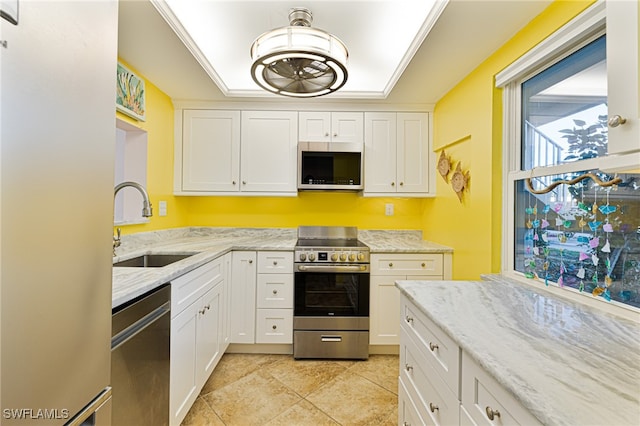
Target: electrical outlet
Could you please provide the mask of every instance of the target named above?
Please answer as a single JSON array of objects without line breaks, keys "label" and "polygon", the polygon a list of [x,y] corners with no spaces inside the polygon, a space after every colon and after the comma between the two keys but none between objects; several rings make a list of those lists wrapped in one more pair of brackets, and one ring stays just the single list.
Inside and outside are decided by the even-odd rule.
[{"label": "electrical outlet", "polygon": [[167,202],[165,201],[159,201],[159,213],[158,211],[159,216],[166,216],[167,214]]},{"label": "electrical outlet", "polygon": [[385,215],[390,216],[394,215],[394,206],[392,203],[388,203],[386,204],[385,205]]}]

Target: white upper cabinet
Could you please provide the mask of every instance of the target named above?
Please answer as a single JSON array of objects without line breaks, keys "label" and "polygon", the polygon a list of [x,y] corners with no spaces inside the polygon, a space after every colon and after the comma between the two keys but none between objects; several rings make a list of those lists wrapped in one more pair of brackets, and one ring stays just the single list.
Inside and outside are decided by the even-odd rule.
[{"label": "white upper cabinet", "polygon": [[297,166],[297,143],[296,132],[298,125],[298,113],[291,111],[242,111],[242,117],[241,170],[241,191],[260,192],[297,193],[296,180]]},{"label": "white upper cabinet", "polygon": [[427,196],[434,195],[434,184],[430,165],[433,161],[429,133],[429,118],[428,113],[404,113],[373,112],[365,114],[364,126],[365,134],[365,162],[364,195],[384,195]]},{"label": "white upper cabinet", "polygon": [[181,172],[182,181],[179,189],[183,191],[237,191],[240,171],[240,111],[199,110],[184,110],[182,124],[182,149],[178,154],[182,155]]},{"label": "white upper cabinet", "polygon": [[299,131],[298,140],[304,142],[327,142],[363,143],[363,112],[299,112]]},{"label": "white upper cabinet", "polygon": [[296,195],[297,127],[298,112],[286,111],[241,111],[203,110],[184,110],[176,123],[182,130],[177,132],[175,155],[175,183],[174,188],[176,193],[199,195]]},{"label": "white upper cabinet", "polygon": [[[606,1],[607,49],[608,107],[609,120],[608,145],[608,154],[615,154],[640,151],[640,99],[638,62],[640,54],[639,37],[639,22],[640,18],[639,3],[635,1]],[[616,115],[627,121],[620,125],[610,120],[616,120]]]}]

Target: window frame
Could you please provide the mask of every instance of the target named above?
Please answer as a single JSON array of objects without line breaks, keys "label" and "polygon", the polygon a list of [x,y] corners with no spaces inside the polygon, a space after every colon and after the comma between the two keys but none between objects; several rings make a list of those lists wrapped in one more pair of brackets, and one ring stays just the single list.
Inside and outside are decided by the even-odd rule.
[{"label": "window frame", "polygon": [[636,308],[613,301],[606,303],[592,296],[567,287],[560,288],[555,282],[546,287],[539,281],[525,278],[524,274],[515,270],[515,214],[513,206],[515,205],[515,182],[523,179],[595,169],[611,172],[637,165],[635,156],[613,155],[574,161],[552,166],[536,167],[530,170],[522,170],[521,93],[521,84],[525,81],[600,37],[606,33],[606,5],[604,0],[599,0],[515,61],[495,76],[496,87],[503,89],[503,141],[502,146],[504,171],[502,186],[503,193],[502,212],[503,221],[502,240],[501,272],[503,276],[540,288],[545,288],[554,293],[594,306],[613,305],[625,308],[633,312],[639,312]]}]

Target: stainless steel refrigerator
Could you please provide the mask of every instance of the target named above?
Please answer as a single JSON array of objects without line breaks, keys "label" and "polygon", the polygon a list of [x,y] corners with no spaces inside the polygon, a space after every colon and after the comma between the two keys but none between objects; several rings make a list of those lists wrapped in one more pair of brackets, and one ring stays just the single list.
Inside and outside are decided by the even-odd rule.
[{"label": "stainless steel refrigerator", "polygon": [[0,424],[5,425],[63,425],[88,408],[87,424],[110,424],[109,391],[110,371],[111,277],[115,132],[115,80],[117,56],[117,0],[73,1],[1,0],[2,14],[0,32],[0,241]]}]

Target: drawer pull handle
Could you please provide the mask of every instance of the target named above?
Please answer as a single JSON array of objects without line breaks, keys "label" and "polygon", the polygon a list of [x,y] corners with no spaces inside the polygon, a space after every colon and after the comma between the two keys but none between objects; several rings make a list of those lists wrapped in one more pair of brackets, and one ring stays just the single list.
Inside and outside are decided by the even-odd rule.
[{"label": "drawer pull handle", "polygon": [[274,289],[272,292],[274,295],[277,295],[278,291]]},{"label": "drawer pull handle", "polygon": [[486,414],[489,419],[489,420],[493,421],[495,417],[500,417],[500,413],[499,410],[494,410],[489,406],[487,406],[486,409]]},{"label": "drawer pull handle", "polygon": [[412,322],[413,324],[413,318],[409,316],[405,316],[407,317],[405,318],[406,322],[411,324]]},{"label": "drawer pull handle", "polygon": [[342,341],[342,337],[340,336],[332,336],[326,335],[328,336],[321,336],[321,342],[340,342]]},{"label": "drawer pull handle", "polygon": [[438,410],[439,410],[439,407],[436,405],[432,403],[429,403],[429,408],[432,413],[433,413]]},{"label": "drawer pull handle", "polygon": [[438,345],[433,343],[434,342],[430,342],[429,345],[429,347],[432,352],[440,348],[439,347]]},{"label": "drawer pull handle", "polygon": [[414,368],[410,365],[409,364],[405,364],[405,369],[407,372],[411,372],[413,369]]},{"label": "drawer pull handle", "polygon": [[275,330],[277,329],[277,326],[276,325],[272,325],[272,329]]}]

